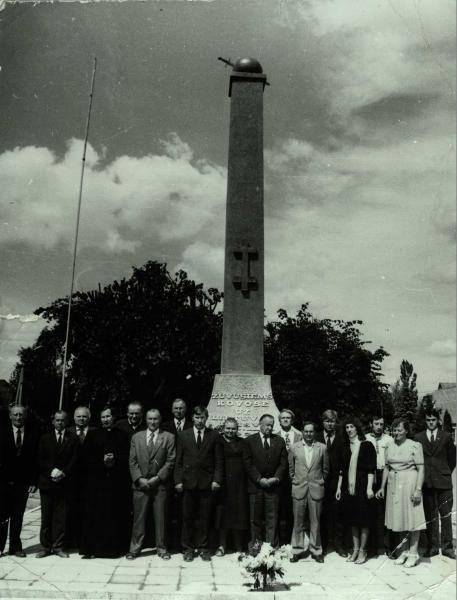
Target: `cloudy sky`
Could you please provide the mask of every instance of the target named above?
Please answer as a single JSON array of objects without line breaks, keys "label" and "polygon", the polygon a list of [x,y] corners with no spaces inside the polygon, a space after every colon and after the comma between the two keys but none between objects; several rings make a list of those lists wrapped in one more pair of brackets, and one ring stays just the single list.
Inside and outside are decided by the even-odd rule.
[{"label": "cloudy sky", "polygon": [[439,381],[455,381],[455,159],[454,2],[446,0],[259,0],[169,1],[130,3],[7,5],[0,13],[0,188],[0,378],[9,378],[19,347],[33,342],[43,324],[30,313],[68,292],[81,156],[93,56],[97,56],[98,66],[82,212],[76,286],[85,290],[131,273],[131,267],[153,259],[166,261],[170,269],[185,268],[191,277],[222,289],[226,171],[229,108],[228,87],[229,70],[216,57],[254,56],[260,60],[272,86],[265,89],[266,308],[269,319],[282,307],[293,313],[306,300],[318,317],[363,319],[363,337],[392,354],[384,363],[385,382],[394,383],[403,357],[415,365],[420,393],[434,389]]}]

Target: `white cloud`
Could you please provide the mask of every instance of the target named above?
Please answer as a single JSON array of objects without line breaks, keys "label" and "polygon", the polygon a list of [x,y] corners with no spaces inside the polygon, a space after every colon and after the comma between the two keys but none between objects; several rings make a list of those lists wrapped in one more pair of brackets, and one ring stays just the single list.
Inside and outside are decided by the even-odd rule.
[{"label": "white cloud", "polygon": [[446,339],[444,340],[439,340],[432,342],[428,350],[432,354],[437,356],[448,357],[455,357],[456,353],[456,339]]},{"label": "white cloud", "polygon": [[[151,239],[165,243],[193,238],[201,233],[223,209],[226,183],[224,170],[204,160],[193,162],[193,154],[188,145],[174,133],[163,144],[167,153],[163,155],[150,155],[137,158],[122,156],[101,168],[101,157],[89,146],[84,185],[79,243],[81,247],[96,247],[111,252],[131,252]],[[0,211],[1,243],[20,242],[43,248],[52,248],[62,241],[71,247],[73,243],[81,160],[81,141],[72,139],[65,155],[60,161],[48,148],[27,147],[5,152],[0,156],[0,177],[3,183],[3,203]]]}]

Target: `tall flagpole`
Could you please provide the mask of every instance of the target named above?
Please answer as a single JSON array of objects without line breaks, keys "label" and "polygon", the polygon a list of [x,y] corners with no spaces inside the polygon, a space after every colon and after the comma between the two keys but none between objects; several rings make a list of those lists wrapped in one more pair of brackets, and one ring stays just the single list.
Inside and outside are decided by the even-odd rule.
[{"label": "tall flagpole", "polygon": [[72,303],[72,299],[74,288],[75,271],[80,220],[81,206],[86,157],[86,153],[88,140],[94,88],[97,63],[96,56],[94,59],[90,95],[89,100],[83,151],[81,171],[79,189],[79,193],[75,231],[71,282],[68,306],[66,328],[63,363],[59,403],[59,410],[62,410],[67,363],[68,348],[69,342],[70,324]]}]

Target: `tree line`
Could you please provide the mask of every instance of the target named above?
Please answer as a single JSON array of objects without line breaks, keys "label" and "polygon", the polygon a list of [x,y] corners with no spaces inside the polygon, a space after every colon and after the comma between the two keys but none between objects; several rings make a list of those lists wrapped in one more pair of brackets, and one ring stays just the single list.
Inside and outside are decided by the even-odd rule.
[{"label": "tree line", "polygon": [[[77,405],[88,405],[95,411],[108,403],[122,414],[129,401],[140,400],[146,407],[153,406],[168,414],[170,402],[176,396],[185,398],[189,406],[209,402],[215,374],[219,372],[222,331],[221,292],[215,288],[206,289],[190,279],[183,270],[171,275],[163,263],[149,261],[142,267],[133,269],[132,276],[88,292],[76,292],[73,298],[64,405],[69,412]],[[271,375],[274,399],[279,408],[288,407],[297,413],[298,421],[305,419],[318,420],[323,410],[330,407],[342,415],[354,413],[363,418],[375,414],[384,415],[387,423],[395,416],[395,406],[412,406],[410,384],[415,385],[408,367],[402,367],[402,380],[391,392],[388,385],[382,382],[382,361],[389,355],[382,346],[371,351],[360,330],[361,320],[319,319],[312,315],[309,304],[304,303],[293,317],[281,308],[275,320],[267,322],[265,328],[265,372]],[[20,349],[18,362],[11,378],[11,384],[15,387],[23,368],[23,403],[44,419],[57,408],[62,369],[68,298],[59,298],[47,307],[40,307],[34,313],[44,318],[46,325],[33,345]]]}]

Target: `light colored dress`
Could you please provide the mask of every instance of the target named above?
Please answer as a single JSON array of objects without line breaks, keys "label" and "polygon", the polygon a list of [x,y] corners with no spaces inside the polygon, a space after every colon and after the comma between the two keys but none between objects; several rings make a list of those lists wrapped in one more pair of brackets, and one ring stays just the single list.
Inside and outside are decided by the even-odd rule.
[{"label": "light colored dress", "polygon": [[386,464],[389,468],[386,496],[385,525],[388,529],[398,532],[421,530],[426,529],[426,525],[423,507],[422,498],[419,505],[414,506],[411,497],[416,489],[417,475],[417,465],[424,465],[423,451],[421,443],[407,439],[401,444],[392,443],[386,449]]}]

